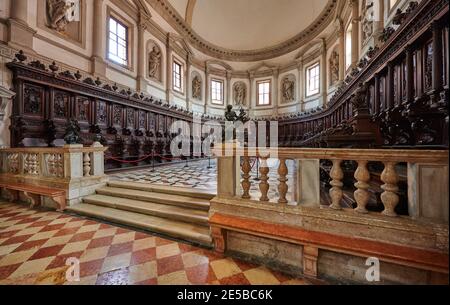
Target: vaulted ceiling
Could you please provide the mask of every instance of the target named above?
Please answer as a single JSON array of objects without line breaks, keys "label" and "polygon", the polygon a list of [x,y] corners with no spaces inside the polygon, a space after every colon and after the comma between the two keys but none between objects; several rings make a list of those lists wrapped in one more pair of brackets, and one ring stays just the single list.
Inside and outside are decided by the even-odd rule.
[{"label": "vaulted ceiling", "polygon": [[147,0],[171,24],[198,49],[211,56],[221,59],[236,61],[251,61],[269,59],[292,51],[311,41],[333,20],[337,0],[199,0]]}]

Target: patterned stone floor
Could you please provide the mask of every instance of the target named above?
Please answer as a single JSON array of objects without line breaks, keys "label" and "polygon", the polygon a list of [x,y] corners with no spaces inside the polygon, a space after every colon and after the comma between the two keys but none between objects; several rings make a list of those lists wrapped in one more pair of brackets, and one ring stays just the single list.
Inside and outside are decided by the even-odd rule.
[{"label": "patterned stone floor", "polygon": [[[124,172],[110,175],[111,179],[115,180],[128,181],[157,184],[162,185],[168,185],[198,189],[207,190],[214,194],[217,190],[216,160],[211,159],[211,168],[208,168],[208,160],[194,161],[188,163],[188,167],[185,167],[185,164],[171,164],[155,167],[154,171],[147,169]],[[267,162],[269,167],[269,179],[268,181],[270,186],[268,194],[271,201],[276,201],[278,198],[278,176],[277,172],[279,160],[270,158]],[[251,183],[250,194],[254,200],[260,197],[259,185],[259,180],[254,179],[258,177],[257,172],[258,164],[252,159]],[[287,159],[288,175],[288,188],[287,199],[293,202],[293,185],[295,169],[293,161]]]},{"label": "patterned stone floor", "polygon": [[[309,284],[313,283],[304,279],[298,279],[270,270],[265,267],[222,256],[212,251],[152,235],[53,211],[30,209],[24,205],[7,203],[0,200],[0,284],[173,284]],[[74,274],[67,263],[70,257],[79,260],[80,281],[66,281],[66,273]]]}]

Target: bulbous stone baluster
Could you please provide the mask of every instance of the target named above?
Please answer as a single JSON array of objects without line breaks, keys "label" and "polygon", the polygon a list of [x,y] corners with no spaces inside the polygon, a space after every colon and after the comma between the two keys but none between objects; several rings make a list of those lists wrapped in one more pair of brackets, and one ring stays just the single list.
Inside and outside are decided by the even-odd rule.
[{"label": "bulbous stone baluster", "polygon": [[357,203],[357,207],[356,207],[355,211],[362,213],[368,213],[368,210],[366,208],[369,198],[369,193],[367,190],[369,187],[370,174],[367,168],[367,161],[360,160],[358,162],[358,166],[354,174],[354,176],[357,181],[354,185],[357,189],[354,193],[354,197]]},{"label": "bulbous stone baluster", "polygon": [[260,201],[269,201],[269,199],[267,195],[268,193],[269,188],[268,179],[269,168],[267,164],[267,158],[265,158],[261,157],[261,162],[259,170],[260,170],[260,180],[259,186],[261,193]]},{"label": "bulbous stone baluster", "polygon": [[89,153],[84,153],[83,160],[83,175],[86,176],[90,176],[91,167],[90,164],[90,160]]},{"label": "bulbous stone baluster", "polygon": [[249,157],[245,156],[243,158],[243,162],[242,169],[243,173],[242,177],[243,179],[241,183],[243,189],[243,193],[241,197],[241,198],[245,199],[249,199],[250,197],[249,192],[251,184],[250,180],[249,182],[251,167]]},{"label": "bulbous stone baluster", "polygon": [[399,201],[399,197],[397,194],[398,188],[397,183],[399,179],[395,169],[395,162],[385,162],[384,165],[385,167],[381,175],[381,179],[385,184],[380,187],[385,191],[381,195],[381,200],[385,208],[382,213],[387,216],[391,216],[393,217],[397,216],[395,209]]},{"label": "bulbous stone baluster", "polygon": [[288,172],[288,169],[286,165],[286,160],[282,158],[279,159],[280,163],[278,170],[279,179],[278,177],[279,182],[278,188],[279,196],[278,203],[286,203],[289,201],[286,199],[286,195],[288,190],[288,186],[286,182],[288,181],[287,177],[286,176]]},{"label": "bulbous stone baluster", "polygon": [[342,180],[344,176],[343,172],[341,168],[341,164],[342,160],[332,160],[333,165],[331,170],[330,173],[330,177],[333,179],[329,182],[332,187],[329,192],[331,198],[332,204],[331,202],[330,208],[337,209],[341,209],[341,207],[340,203],[343,196],[342,186],[343,186]]}]

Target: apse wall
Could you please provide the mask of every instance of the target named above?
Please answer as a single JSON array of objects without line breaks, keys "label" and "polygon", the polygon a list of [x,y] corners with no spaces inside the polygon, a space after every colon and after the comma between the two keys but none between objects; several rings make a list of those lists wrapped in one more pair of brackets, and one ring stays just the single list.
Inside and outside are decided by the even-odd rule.
[{"label": "apse wall", "polygon": [[[242,103],[242,107],[248,110],[251,117],[274,117],[289,113],[306,111],[318,107],[326,107],[327,102],[335,90],[370,47],[377,45],[383,29],[391,24],[397,8],[404,8],[411,1],[405,0],[381,0],[374,5],[374,0],[329,0],[328,4],[332,7],[331,13],[326,15],[320,31],[304,37],[304,42],[289,52],[277,51],[270,57],[263,60],[231,60],[212,56],[195,45],[184,35],[168,13],[156,5],[162,3],[171,10],[170,2],[165,0],[80,0],[79,20],[68,24],[64,32],[48,27],[46,1],[22,0],[2,0],[0,5],[0,84],[6,88],[12,88],[11,72],[4,65],[13,59],[15,53],[22,49],[31,57],[50,63],[54,60],[63,69],[94,75],[103,81],[115,83],[122,87],[146,93],[197,113],[223,115],[226,105]],[[108,58],[108,21],[111,16],[127,28],[127,64],[118,64]],[[9,146],[9,116],[11,112],[11,101],[5,101],[5,119],[0,122],[0,146]],[[318,93],[307,95],[307,72],[317,63],[319,67]],[[270,105],[258,105],[258,83],[270,80]],[[222,84],[222,104],[212,102],[212,80]],[[182,90],[174,90],[174,63],[180,64],[182,71]],[[154,69],[155,58],[158,62],[155,74]],[[236,93],[244,88],[243,96]],[[351,63],[347,66],[345,56]],[[347,31],[352,24],[352,33]],[[377,20],[372,19],[374,15],[379,16]],[[349,49],[353,50],[348,58]]]}]

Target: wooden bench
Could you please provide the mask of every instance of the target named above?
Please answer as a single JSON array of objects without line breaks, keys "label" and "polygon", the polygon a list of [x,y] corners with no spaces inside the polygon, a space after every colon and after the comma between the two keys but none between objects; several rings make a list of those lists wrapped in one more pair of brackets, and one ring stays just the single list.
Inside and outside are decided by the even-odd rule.
[{"label": "wooden bench", "polygon": [[19,200],[19,192],[23,192],[24,196],[31,201],[30,207],[32,208],[41,204],[41,196],[46,196],[53,200],[57,205],[57,211],[63,211],[66,206],[66,191],[64,190],[54,188],[50,188],[32,185],[16,183],[11,183],[4,181],[0,181],[0,188],[6,189],[5,190],[8,195],[10,203]]},{"label": "wooden bench", "polygon": [[210,220],[211,231],[215,246],[215,251],[223,253],[226,249],[227,231],[234,231],[281,241],[297,244],[303,246],[303,271],[305,275],[315,277],[317,276],[317,267],[318,249],[324,249],[366,258],[373,256],[385,261],[397,264],[448,274],[449,262],[449,257],[448,253],[432,250],[365,239],[357,237],[345,236],[322,232],[307,230],[299,227],[295,227],[281,224],[270,223],[259,220],[229,215],[218,213],[214,213]]}]

